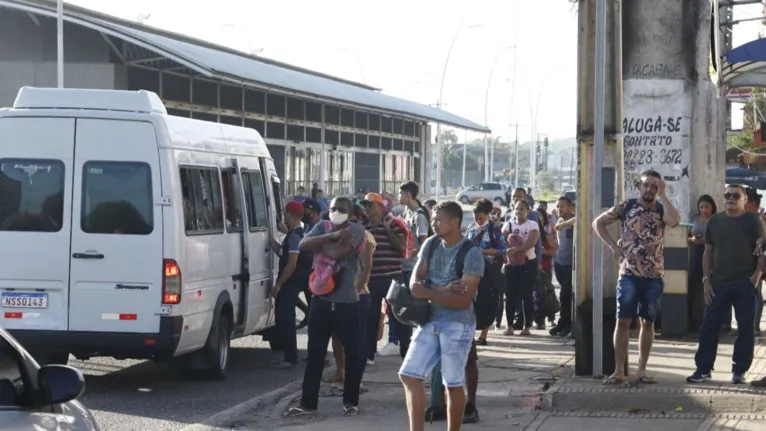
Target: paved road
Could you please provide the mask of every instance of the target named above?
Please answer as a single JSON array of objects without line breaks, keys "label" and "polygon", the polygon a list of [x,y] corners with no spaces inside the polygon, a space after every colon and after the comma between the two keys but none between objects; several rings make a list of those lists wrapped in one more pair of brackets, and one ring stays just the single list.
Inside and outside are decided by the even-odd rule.
[{"label": "paved road", "polygon": [[[144,361],[128,360],[120,361],[108,358],[98,358],[85,361],[71,360],[70,365],[80,368],[86,376],[87,386],[85,395],[81,400],[93,412],[102,431],[160,431],[177,430],[254,397],[271,391],[302,377],[303,366],[292,370],[283,370],[276,367],[282,357],[280,353],[270,351],[267,344],[262,342],[260,337],[253,336],[234,341],[231,349],[229,378],[225,381],[190,381],[177,377],[169,365]],[[305,329],[299,332],[299,347],[305,356],[306,334]]]},{"label": "paved road", "polygon": [[[80,368],[87,377],[87,390],[82,400],[88,408],[92,410],[102,431],[166,431],[179,429],[189,424],[201,421],[212,415],[253,397],[269,392],[302,377],[303,366],[293,370],[281,370],[277,366],[282,357],[280,353],[271,351],[258,335],[233,341],[229,378],[224,382],[208,381],[191,381],[178,377],[169,364],[160,364],[149,361],[125,360],[121,361],[109,358],[95,358],[87,361],[71,360],[70,365]],[[301,354],[305,356],[306,334],[305,329],[300,331],[298,340]],[[471,209],[465,209],[463,224],[464,230],[473,220]]]}]

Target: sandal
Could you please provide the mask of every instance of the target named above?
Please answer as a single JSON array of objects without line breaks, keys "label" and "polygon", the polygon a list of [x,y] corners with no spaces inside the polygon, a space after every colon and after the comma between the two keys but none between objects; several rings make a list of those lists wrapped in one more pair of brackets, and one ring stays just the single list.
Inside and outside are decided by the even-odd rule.
[{"label": "sandal", "polygon": [[333,384],[337,383],[341,383],[344,381],[344,377],[337,374],[336,374],[332,376],[331,376],[324,380],[325,383],[329,383]]},{"label": "sandal", "polygon": [[626,379],[623,377],[618,377],[614,375],[611,375],[603,380],[603,384],[606,385],[622,385],[626,383]]},{"label": "sandal", "polygon": [[488,344],[486,339],[481,337],[479,337],[478,339],[477,337],[476,344],[478,346],[487,346]]},{"label": "sandal", "polygon": [[652,377],[645,375],[641,375],[636,378],[635,383],[638,384],[643,384],[647,385],[652,384],[657,384],[656,380]]}]

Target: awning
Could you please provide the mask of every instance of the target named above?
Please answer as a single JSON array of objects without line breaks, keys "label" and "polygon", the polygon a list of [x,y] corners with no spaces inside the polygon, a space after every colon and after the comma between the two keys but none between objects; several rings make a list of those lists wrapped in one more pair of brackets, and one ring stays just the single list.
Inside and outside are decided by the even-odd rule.
[{"label": "awning", "polygon": [[724,59],[722,79],[724,85],[729,88],[750,87],[766,87],[766,39],[757,39],[742,45],[724,54]]},{"label": "awning", "polygon": [[[395,114],[402,114],[426,121],[431,121],[479,132],[491,133],[490,129],[472,121],[437,108],[384,94],[369,86],[358,84],[273,61],[252,56],[185,36],[160,30],[71,5],[65,5],[65,21],[79,25],[152,51],[161,56],[183,65],[208,78],[288,92],[329,102],[340,102]],[[52,18],[56,17],[55,3],[43,0],[0,0],[0,6]]]}]

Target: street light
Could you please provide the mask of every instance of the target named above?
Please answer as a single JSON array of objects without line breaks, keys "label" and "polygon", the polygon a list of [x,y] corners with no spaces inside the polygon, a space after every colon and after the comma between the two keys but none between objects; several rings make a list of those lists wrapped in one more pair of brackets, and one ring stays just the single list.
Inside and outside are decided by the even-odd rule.
[{"label": "street light", "polygon": [[[504,51],[517,48],[515,46],[501,47],[494,57],[487,84],[485,97],[484,116],[485,122],[484,120],[485,127],[488,127],[488,103],[493,74],[496,67],[497,60]],[[488,136],[485,132],[484,139],[484,158],[490,162],[485,164],[485,170],[484,181],[490,181],[490,172],[494,166],[494,140],[492,141],[491,148],[492,156],[488,154],[487,136]],[[489,169],[486,168],[487,165]]]},{"label": "street light", "polygon": [[[442,105],[443,91],[445,78],[451,55],[456,41],[461,31],[464,27],[463,25],[464,21],[462,19],[452,39],[445,61],[441,77],[439,92],[439,96],[437,100],[437,108],[441,109]],[[437,197],[441,190],[442,162],[442,144],[440,135],[441,133],[441,124],[437,121],[436,134],[436,158],[437,164],[436,181],[436,185]],[[467,28],[472,29],[483,27],[483,24],[476,24],[465,27]],[[466,149],[464,145],[463,154],[464,161],[466,157]],[[463,179],[463,186],[464,184],[464,177]]]},{"label": "street light", "polygon": [[529,92],[529,87],[527,87],[528,102],[529,104],[531,120],[531,134],[530,157],[529,187],[533,189],[533,193],[536,193],[537,179],[536,170],[537,162],[536,151],[537,119],[539,110],[539,106],[547,83],[553,72],[557,72],[565,69],[561,67],[560,68],[550,69],[548,73],[544,79],[537,98],[534,108],[533,107],[531,96]]},{"label": "street light", "polygon": [[362,79],[362,83],[366,85],[367,83],[363,65],[360,58],[357,53],[349,49],[344,47],[341,47],[337,49],[342,52],[346,53],[352,56],[355,60],[359,69],[360,74]]}]

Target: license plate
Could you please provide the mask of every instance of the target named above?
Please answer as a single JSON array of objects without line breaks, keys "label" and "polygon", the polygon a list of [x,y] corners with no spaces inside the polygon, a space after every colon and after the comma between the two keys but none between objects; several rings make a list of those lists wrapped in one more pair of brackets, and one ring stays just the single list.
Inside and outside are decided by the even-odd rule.
[{"label": "license plate", "polygon": [[48,297],[47,293],[14,293],[5,292],[0,297],[0,305],[5,308],[48,308]]}]

